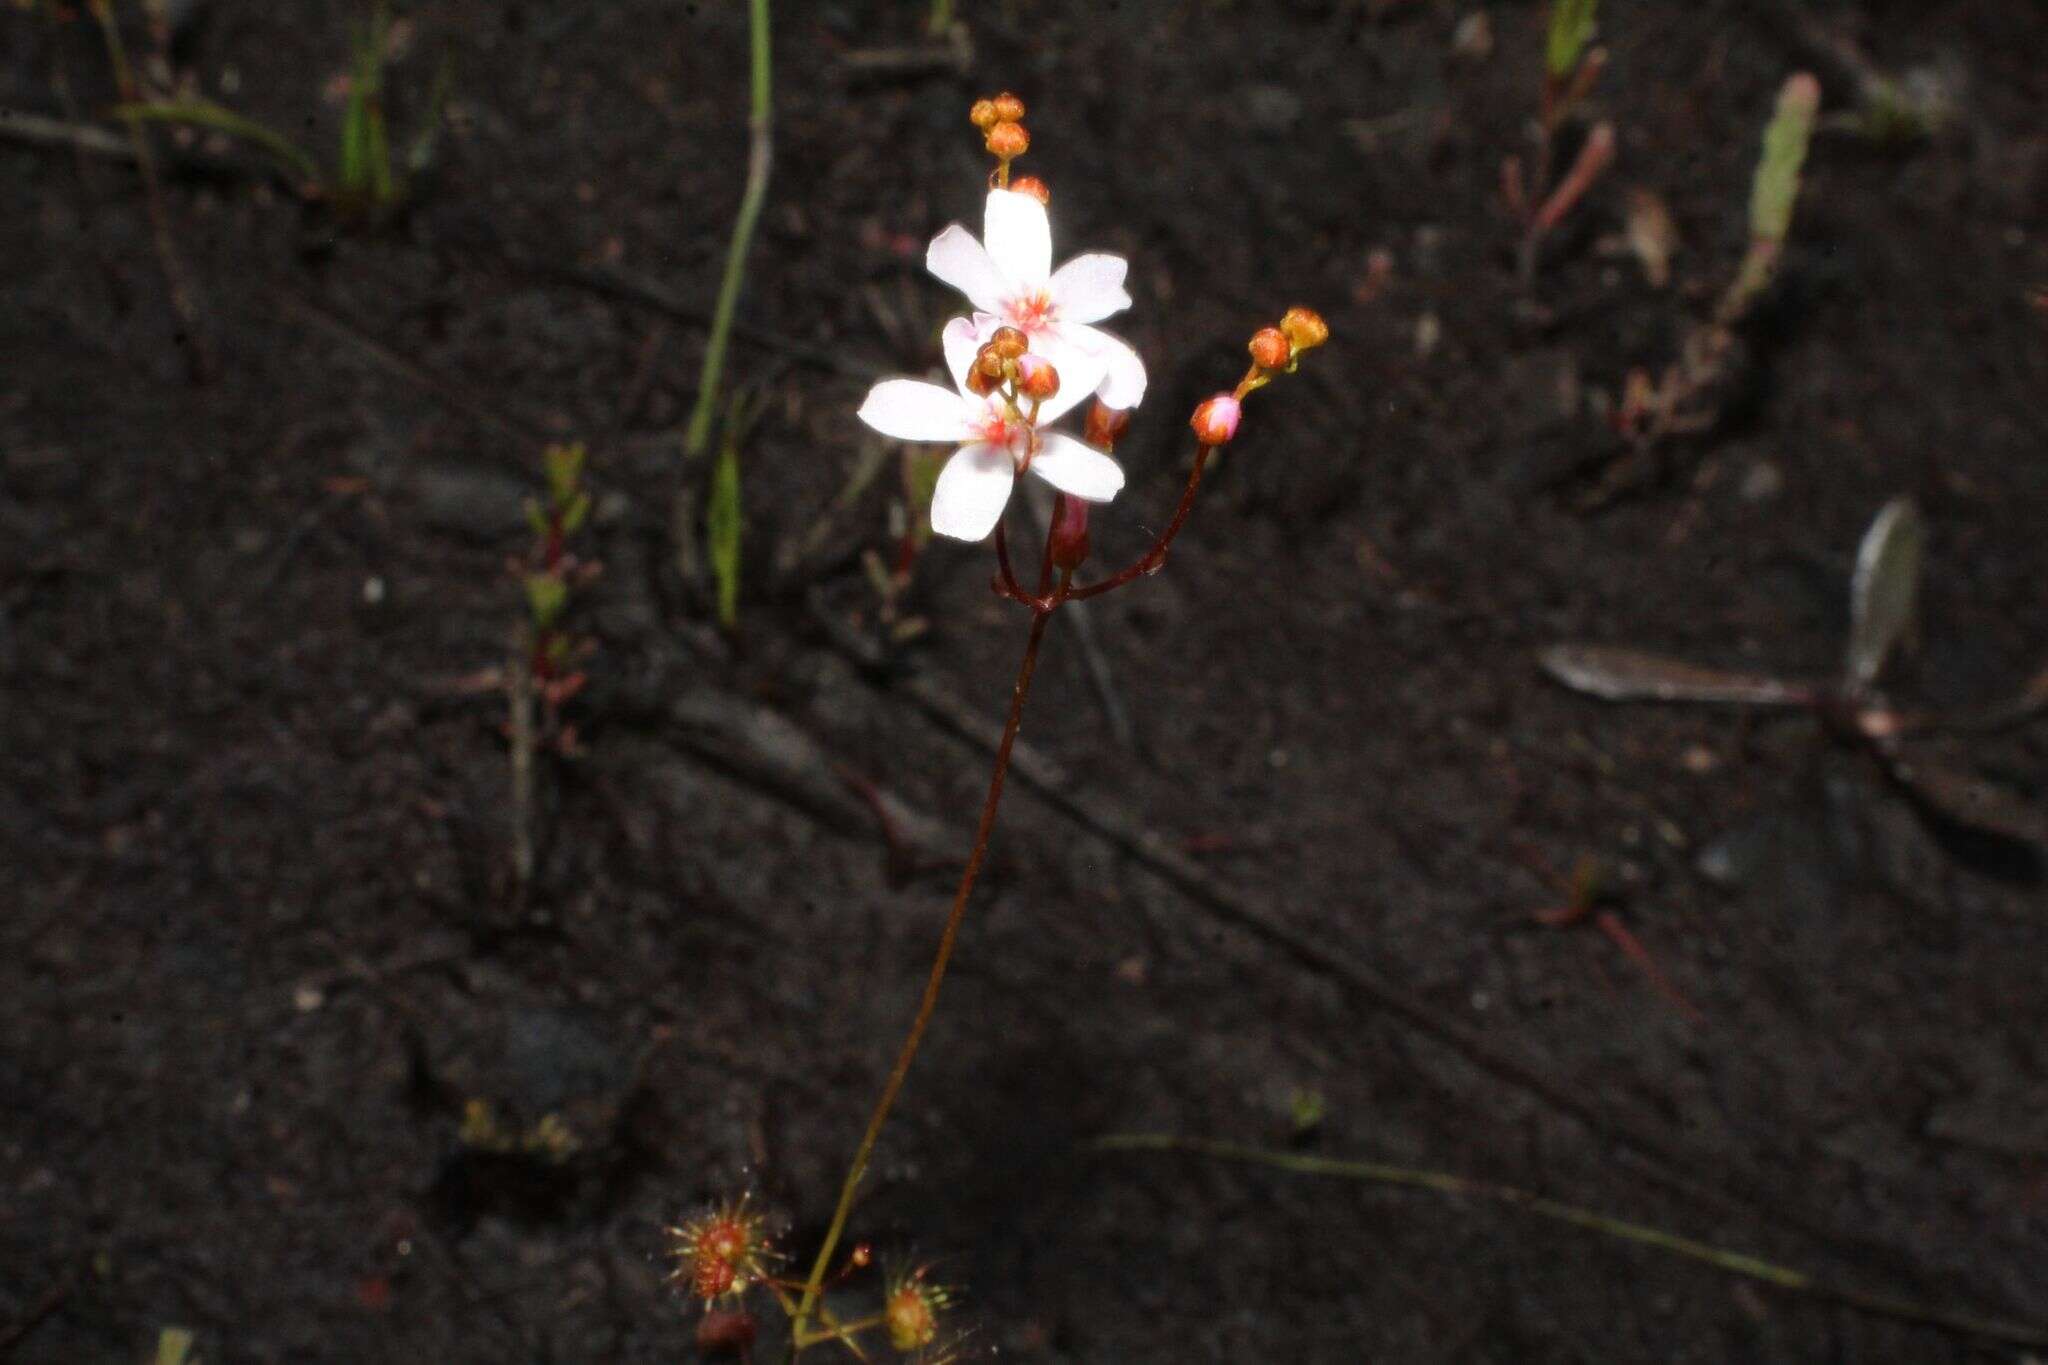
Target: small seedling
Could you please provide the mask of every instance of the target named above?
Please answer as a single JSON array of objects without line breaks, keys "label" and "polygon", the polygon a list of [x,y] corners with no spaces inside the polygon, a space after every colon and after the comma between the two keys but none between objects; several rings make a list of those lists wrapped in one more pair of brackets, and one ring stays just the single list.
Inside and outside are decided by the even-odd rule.
[{"label": "small seedling", "polygon": [[1872,522],[1859,547],[1851,583],[1849,635],[1841,674],[1827,680],[1801,680],[1715,669],[1627,648],[1576,644],[1553,645],[1539,656],[1544,670],[1567,687],[1609,701],[1689,702],[1804,711],[1818,717],[1828,735],[1868,754],[1923,815],[2048,849],[2048,816],[2009,791],[1910,751],[1902,741],[1916,733],[2011,723],[2048,705],[2048,673],[2037,678],[2014,700],[1982,712],[1942,714],[1901,710],[1875,687],[1883,669],[1914,625],[1925,530],[1913,502],[1902,498],[1887,504]]},{"label": "small seedling", "polygon": [[1712,318],[1687,330],[1677,360],[1655,381],[1642,369],[1631,373],[1613,421],[1634,452],[1640,455],[1670,436],[1701,433],[1713,428],[1751,361],[1739,332],[1774,281],[1790,232],[1805,159],[1820,100],[1820,85],[1811,74],[1798,73],[1786,80],[1763,138],[1762,153],[1753,179],[1749,212],[1749,245],[1731,283],[1719,300]]},{"label": "small seedling", "polygon": [[1517,250],[1517,275],[1525,289],[1533,285],[1542,243],[1558,227],[1612,165],[1617,151],[1615,129],[1606,121],[1592,126],[1564,175],[1553,183],[1554,159],[1560,133],[1596,83],[1607,61],[1606,48],[1590,45],[1596,29],[1597,0],[1554,0],[1546,36],[1544,80],[1537,115],[1529,128],[1533,147],[1528,170],[1519,154],[1505,157],[1501,169],[1502,196],[1522,231]]},{"label": "small seedling", "polygon": [[336,162],[331,170],[323,168],[316,156],[274,128],[201,97],[145,102],[124,91],[124,102],[110,112],[129,123],[160,122],[213,130],[247,142],[274,160],[305,199],[328,202],[345,215],[380,223],[404,202],[409,180],[431,165],[449,86],[449,66],[442,64],[430,94],[427,115],[400,163],[393,159],[385,102],[385,69],[395,33],[384,2],[377,0],[367,21],[352,34],[348,89]]},{"label": "small seedling", "polygon": [[1618,916],[1603,863],[1592,855],[1581,855],[1574,863],[1570,877],[1561,877],[1544,857],[1534,849],[1522,849],[1523,860],[1563,898],[1559,904],[1532,913],[1536,922],[1547,927],[1565,927],[1590,922],[1631,961],[1671,1007],[1693,1024],[1704,1023],[1705,1016],[1662,971],[1643,944]]},{"label": "small seedling", "polygon": [[587,453],[581,443],[548,446],[543,456],[546,502],[529,498],[525,512],[535,540],[528,556],[509,565],[522,586],[525,614],[506,673],[512,765],[513,862],[518,884],[529,883],[534,869],[533,792],[535,759],[546,751],[568,758],[579,752],[576,726],[563,720],[563,708],[589,681],[580,664],[595,650],[595,641],[570,634],[565,621],[574,593],[594,581],[601,571],[600,563],[579,558],[572,550],[574,539],[587,521],[592,503],[584,482]]},{"label": "small seedling", "polygon": [[[863,1311],[851,1317],[821,1302],[815,1307],[816,1328],[808,1327],[795,1312],[807,1285],[781,1276],[784,1260],[768,1215],[755,1207],[750,1194],[709,1207],[669,1229],[672,1283],[702,1306],[695,1339],[701,1357],[708,1360],[749,1360],[760,1335],[760,1321],[752,1306],[762,1290],[791,1321],[790,1348],[792,1356],[819,1345],[836,1344],[859,1361],[874,1361],[876,1351],[911,1365],[939,1365],[958,1360],[966,1336],[950,1324],[958,1304],[958,1290],[936,1282],[928,1262],[891,1268],[883,1273]],[[838,1302],[846,1298],[843,1287],[863,1276],[875,1263],[870,1244],[856,1243],[835,1273],[820,1282]]]}]

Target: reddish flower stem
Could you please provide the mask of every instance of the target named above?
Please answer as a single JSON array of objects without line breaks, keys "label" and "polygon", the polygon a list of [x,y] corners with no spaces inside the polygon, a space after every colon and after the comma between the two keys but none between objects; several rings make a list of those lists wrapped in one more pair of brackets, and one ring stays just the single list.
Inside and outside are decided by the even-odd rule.
[{"label": "reddish flower stem", "polygon": [[1118,588],[1140,577],[1156,573],[1163,567],[1171,544],[1180,532],[1190,512],[1198,492],[1207,459],[1215,447],[1201,444],[1197,449],[1189,479],[1173,517],[1150,548],[1135,562],[1108,578],[1094,584],[1072,589],[1066,593],[1067,600],[1084,600]]},{"label": "reddish flower stem", "polygon": [[793,1338],[803,1343],[811,1316],[816,1311],[830,1261],[844,1230],[874,1149],[903,1086],[935,1010],[971,893],[984,861],[1043,638],[1052,613],[1066,598],[1067,575],[1062,574],[1054,591],[1043,601],[1035,602],[1026,648],[1016,677],[1007,720],[996,752],[990,783],[970,854],[944,926],[921,1000],[845,1178],[839,1200],[793,1317]]}]

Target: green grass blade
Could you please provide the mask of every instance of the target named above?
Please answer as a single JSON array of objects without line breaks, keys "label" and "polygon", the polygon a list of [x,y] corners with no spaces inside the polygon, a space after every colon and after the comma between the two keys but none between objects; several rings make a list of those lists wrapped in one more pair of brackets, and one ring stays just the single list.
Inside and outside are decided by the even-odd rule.
[{"label": "green grass blade", "polygon": [[267,126],[206,100],[193,100],[120,104],[111,111],[114,117],[126,120],[183,124],[215,130],[248,142],[273,156],[302,183],[318,183],[322,178],[317,164],[311,156],[287,138]]},{"label": "green grass blade", "polygon": [[716,588],[718,623],[729,630],[736,624],[740,573],[740,555],[742,531],[741,484],[738,449],[738,416],[736,412],[727,423],[713,479],[706,515],[706,537]]},{"label": "green grass blade", "polygon": [[1597,0],[1553,0],[1546,46],[1546,66],[1549,77],[1558,83],[1569,79],[1578,66],[1581,56],[1595,29]]},{"label": "green grass blade", "polygon": [[1751,234],[1757,240],[1784,242],[1789,232],[1802,169],[1820,100],[1819,83],[1809,74],[1799,72],[1786,81],[1779,96],[1775,113],[1763,136],[1763,152],[1754,179],[1750,212]]}]

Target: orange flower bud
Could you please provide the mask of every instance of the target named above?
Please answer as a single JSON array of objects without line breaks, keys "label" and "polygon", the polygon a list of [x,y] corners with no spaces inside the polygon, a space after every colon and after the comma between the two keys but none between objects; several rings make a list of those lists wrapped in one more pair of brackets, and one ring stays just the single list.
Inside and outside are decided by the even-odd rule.
[{"label": "orange flower bud", "polygon": [[1085,438],[1088,443],[1104,450],[1112,450],[1131,422],[1131,410],[1110,408],[1099,400],[1094,403],[1086,420]]},{"label": "orange flower bud", "polygon": [[1041,356],[1028,353],[1017,360],[1018,387],[1023,396],[1042,402],[1057,395],[1061,384],[1055,367]]},{"label": "orange flower bud", "polygon": [[1030,138],[1022,125],[1012,121],[998,123],[988,130],[985,144],[989,152],[1001,159],[1006,161],[1022,155],[1028,150]]},{"label": "orange flower bud", "polygon": [[1241,403],[1229,393],[1220,393],[1202,402],[1195,410],[1190,423],[1202,445],[1219,446],[1228,442],[1234,437],[1241,418]]},{"label": "orange flower bud", "polygon": [[1005,91],[994,98],[991,103],[998,122],[1018,122],[1024,118],[1026,111],[1025,103],[1013,93]]},{"label": "orange flower bud", "polygon": [[1036,176],[1022,176],[1013,178],[1008,187],[1013,191],[1029,194],[1043,205],[1049,204],[1050,192],[1046,184]]},{"label": "orange flower bud", "polygon": [[[967,373],[965,383],[969,392],[978,396],[986,396],[994,392],[1000,382],[1002,361],[985,350]],[[994,374],[984,368],[983,358],[993,362]]]},{"label": "orange flower bud", "polygon": [[1025,355],[1028,349],[1028,339],[1024,332],[1014,327],[1006,326],[997,329],[984,349],[991,349],[1004,359],[1017,359]]},{"label": "orange flower bud", "polygon": [[974,102],[970,110],[969,118],[973,125],[986,132],[1001,120],[994,101],[987,99],[982,99]]},{"label": "orange flower bud", "polygon": [[1307,351],[1325,343],[1329,336],[1329,327],[1319,313],[1304,307],[1292,307],[1285,313],[1279,324],[1278,330],[1283,333],[1295,352]]},{"label": "orange flower bud", "polygon": [[1265,327],[1256,332],[1251,339],[1248,349],[1254,362],[1263,369],[1278,369],[1284,367],[1291,357],[1293,348],[1289,338],[1277,328]]}]

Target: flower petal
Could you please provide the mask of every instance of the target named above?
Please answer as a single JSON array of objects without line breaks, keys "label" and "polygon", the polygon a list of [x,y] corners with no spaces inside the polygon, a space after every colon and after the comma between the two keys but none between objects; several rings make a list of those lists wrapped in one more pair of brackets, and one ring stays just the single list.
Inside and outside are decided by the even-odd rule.
[{"label": "flower petal", "polygon": [[1037,416],[1037,426],[1049,426],[1092,397],[1104,381],[1105,369],[1104,357],[1067,344],[1052,343],[1049,335],[1039,339],[1040,353],[1053,364],[1061,380],[1060,391],[1040,405]]},{"label": "flower petal", "polygon": [[892,379],[875,384],[856,415],[866,424],[885,435],[908,441],[964,441],[971,434],[969,409],[960,394],[931,383],[906,379]]},{"label": "flower petal", "polygon": [[1049,426],[1080,404],[1089,400],[1104,381],[1108,359],[1104,344],[1109,338],[1092,328],[1061,325],[1040,332],[1032,341],[1032,349],[1053,364],[1061,379],[1060,392],[1041,406],[1037,425]]},{"label": "flower petal", "polygon": [[1058,433],[1043,433],[1041,437],[1041,447],[1031,460],[1029,469],[1063,492],[1089,501],[1107,502],[1124,486],[1125,476],[1120,467],[1112,458],[1074,438]]},{"label": "flower petal", "polygon": [[1081,324],[1092,323],[1131,306],[1131,300],[1124,287],[1128,264],[1124,258],[1106,253],[1091,253],[1072,258],[1051,275],[1048,286],[1061,320]]},{"label": "flower petal", "polygon": [[976,358],[983,340],[978,324],[978,314],[976,318],[960,317],[949,321],[942,334],[942,344],[948,373],[963,395],[968,394],[966,382],[968,372]]},{"label": "flower petal", "polygon": [[930,512],[932,529],[939,534],[967,541],[980,541],[990,533],[1000,518],[1010,496],[1015,481],[1015,465],[1006,449],[982,441],[961,447],[941,470],[933,492]]},{"label": "flower petal", "polygon": [[1004,281],[988,251],[960,224],[952,224],[938,234],[928,246],[927,269],[941,281],[963,293],[976,308],[993,309],[998,306],[1004,292]]},{"label": "flower petal", "polygon": [[1087,325],[1065,325],[1062,330],[1075,345],[1092,350],[1103,364],[1103,376],[1096,394],[1107,407],[1122,409],[1138,406],[1146,393],[1147,381],[1145,367],[1133,348],[1119,338]]},{"label": "flower petal", "polygon": [[1035,289],[1046,284],[1051,266],[1051,241],[1049,221],[1044,207],[1033,195],[1000,189],[989,191],[985,215],[984,238],[988,255],[1007,284],[1020,289]]}]

